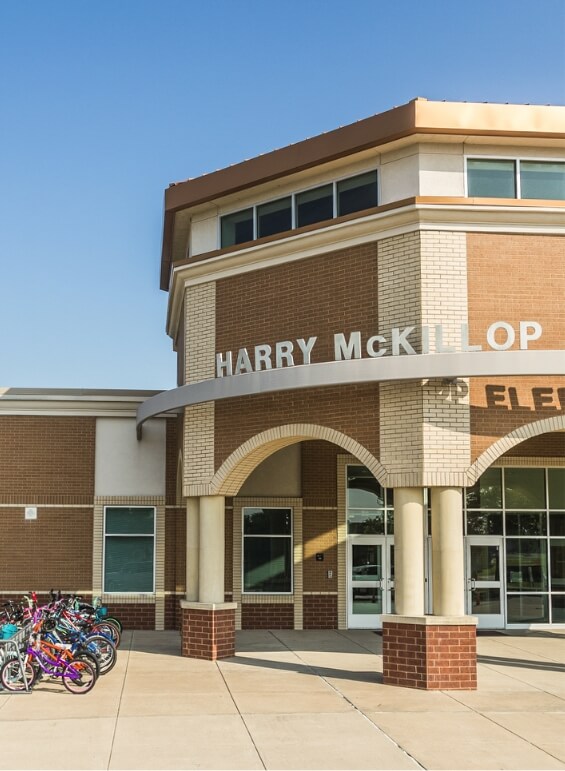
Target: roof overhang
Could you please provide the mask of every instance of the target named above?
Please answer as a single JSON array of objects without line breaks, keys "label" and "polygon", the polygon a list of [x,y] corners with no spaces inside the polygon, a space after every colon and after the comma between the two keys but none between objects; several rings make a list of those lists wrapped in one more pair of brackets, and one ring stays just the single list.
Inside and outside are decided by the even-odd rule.
[{"label": "roof overhang", "polygon": [[176,216],[179,212],[246,189],[344,157],[416,135],[550,139],[565,140],[565,106],[518,105],[475,103],[434,102],[419,98],[406,104],[337,129],[196,178],[173,184],[165,192],[165,203],[161,268],[161,288],[167,290],[169,286]]}]

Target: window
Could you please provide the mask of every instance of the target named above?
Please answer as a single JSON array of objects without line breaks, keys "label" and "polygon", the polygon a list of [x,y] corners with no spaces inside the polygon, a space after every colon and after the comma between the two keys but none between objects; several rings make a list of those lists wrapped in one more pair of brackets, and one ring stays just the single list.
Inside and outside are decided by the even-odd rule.
[{"label": "window", "polygon": [[548,162],[520,161],[521,198],[528,199],[540,199],[565,200],[565,163]]},{"label": "window", "polygon": [[300,227],[333,218],[333,185],[330,184],[307,191],[296,196],[296,227]]},{"label": "window", "polygon": [[565,200],[565,161],[477,158],[467,158],[467,196],[472,197],[492,197],[530,199]]},{"label": "window", "polygon": [[293,558],[292,525],[292,508],[243,508],[243,591],[249,593],[262,593],[291,594],[293,590],[293,578],[292,574]]},{"label": "window", "polygon": [[257,237],[259,238],[271,235],[288,230],[292,229],[292,208],[291,197],[281,199],[257,207]]},{"label": "window", "polygon": [[104,527],[104,592],[109,593],[146,593],[154,591],[155,511],[154,507],[106,507]]},{"label": "window", "polygon": [[516,198],[515,164],[514,160],[490,160],[468,159],[467,167],[468,197],[493,197]]},{"label": "window", "polygon": [[347,526],[348,534],[385,534],[392,535],[394,531],[393,491],[389,488],[383,488],[366,467],[349,465],[347,469]]},{"label": "window", "polygon": [[376,170],[368,173],[360,175],[341,181],[337,183],[337,216],[347,215],[348,214],[377,206],[377,177]]},{"label": "window", "polygon": [[565,467],[550,468],[517,466],[488,469],[473,487],[466,489],[465,519],[467,535],[495,535],[503,537],[503,551],[507,620],[508,624],[549,623],[565,623]]},{"label": "window", "polygon": [[292,194],[277,200],[267,202],[220,217],[220,240],[222,248],[231,246],[291,230],[295,227],[301,227],[378,206],[377,170],[368,172],[335,182],[331,182],[309,190]]},{"label": "window", "polygon": [[221,218],[221,241],[222,247],[234,245],[248,241],[253,240],[254,236],[253,209],[251,208],[222,217]]}]

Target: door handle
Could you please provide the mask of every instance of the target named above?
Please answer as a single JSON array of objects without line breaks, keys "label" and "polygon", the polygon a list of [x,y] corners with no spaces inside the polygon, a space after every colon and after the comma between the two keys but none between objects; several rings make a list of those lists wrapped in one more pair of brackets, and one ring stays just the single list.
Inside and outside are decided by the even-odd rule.
[{"label": "door handle", "polygon": [[475,590],[476,586],[476,579],[474,578],[470,578],[469,580],[468,578],[469,587],[471,591]]}]

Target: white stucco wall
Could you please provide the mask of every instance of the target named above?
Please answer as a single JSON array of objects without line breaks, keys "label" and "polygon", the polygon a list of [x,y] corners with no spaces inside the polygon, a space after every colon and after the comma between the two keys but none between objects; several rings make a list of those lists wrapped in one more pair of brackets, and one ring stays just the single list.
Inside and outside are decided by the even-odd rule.
[{"label": "white stucco wall", "polygon": [[149,420],[144,424],[142,440],[137,441],[135,418],[98,418],[96,422],[95,483],[95,496],[165,496],[165,454],[166,419]]}]

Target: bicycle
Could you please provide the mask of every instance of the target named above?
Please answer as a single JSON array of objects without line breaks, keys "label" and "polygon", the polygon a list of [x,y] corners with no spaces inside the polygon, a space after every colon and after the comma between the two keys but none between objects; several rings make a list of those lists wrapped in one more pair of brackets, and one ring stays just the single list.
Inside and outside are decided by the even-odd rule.
[{"label": "bicycle", "polygon": [[88,693],[94,686],[96,681],[96,672],[94,666],[86,659],[69,659],[69,650],[50,644],[47,648],[38,637],[28,647],[22,664],[16,659],[7,660],[0,670],[0,681],[6,690],[14,692],[32,689],[40,673],[52,677],[61,678],[64,686],[68,691],[74,694]]}]

